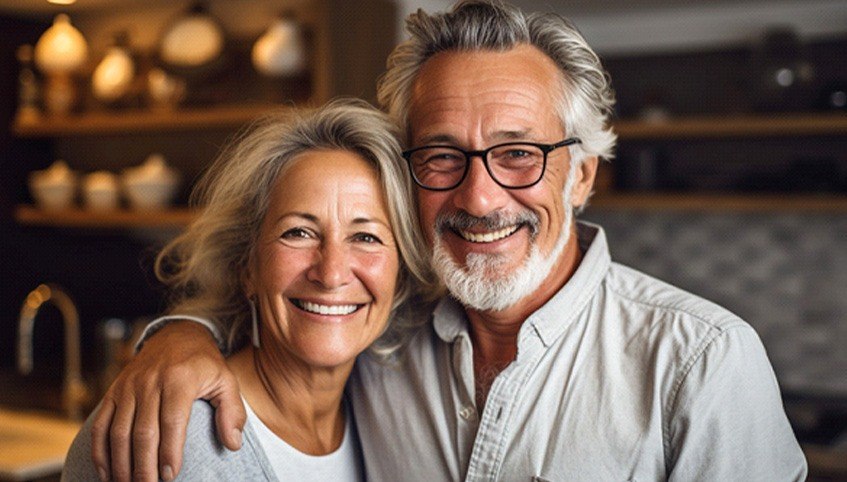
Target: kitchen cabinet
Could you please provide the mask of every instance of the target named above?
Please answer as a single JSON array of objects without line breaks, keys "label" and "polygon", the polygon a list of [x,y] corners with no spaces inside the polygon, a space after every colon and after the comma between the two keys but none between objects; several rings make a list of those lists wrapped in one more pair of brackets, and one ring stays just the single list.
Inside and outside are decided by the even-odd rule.
[{"label": "kitchen cabinet", "polygon": [[[702,141],[728,143],[750,141],[761,145],[791,139],[814,142],[816,138],[847,138],[847,113],[793,113],[789,114],[759,115],[752,114],[723,116],[707,115],[683,117],[657,121],[629,120],[616,120],[614,126],[622,151],[637,143],[636,153],[640,149],[650,150],[671,142],[693,145]],[[591,207],[601,209],[659,210],[730,211],[752,212],[759,211],[786,211],[847,212],[847,192],[735,192],[731,191],[715,192],[694,189],[680,190],[664,190],[652,180],[649,185],[634,189],[622,189],[615,186],[614,171],[619,163],[626,163],[632,159],[615,159],[610,165],[602,164],[598,175],[597,192],[590,202]],[[653,158],[652,162],[662,162]]]},{"label": "kitchen cabinet", "polygon": [[[176,207],[159,213],[134,211],[96,212],[78,208],[55,212],[42,212],[22,198],[11,212],[15,222],[24,225],[70,228],[164,228],[186,225],[194,216],[184,204],[192,183],[233,136],[251,122],[271,112],[294,107],[321,105],[334,96],[349,95],[374,99],[376,79],[384,67],[384,59],[395,43],[396,7],[390,0],[369,0],[358,2],[339,0],[278,0],[274,8],[292,13],[301,24],[308,47],[307,72],[294,78],[276,80],[262,77],[250,65],[250,47],[260,31],[248,38],[232,38],[227,53],[232,71],[211,79],[206,84],[194,82],[202,92],[192,101],[171,110],[138,107],[104,108],[89,100],[85,109],[66,117],[44,116],[36,121],[11,123],[12,134],[22,142],[50,147],[54,159],[63,158],[75,170],[82,173],[100,170],[116,172],[141,162],[150,152],[162,152],[169,163],[181,171],[186,182]],[[104,11],[99,18],[96,12],[78,22],[81,29],[104,30],[116,21]],[[248,24],[273,18],[251,19],[249,13],[240,19],[221,18],[221,22]],[[47,166],[53,159],[32,159],[31,170]],[[237,7],[213,0],[210,4],[213,14],[217,2],[223,11]],[[128,17],[126,11],[114,17]]]},{"label": "kitchen cabinet", "polygon": [[[184,132],[190,135],[193,131],[237,128],[273,111],[287,109],[291,106],[258,105],[234,105],[185,108],[170,112],[151,110],[140,110],[136,112],[94,112],[63,118],[47,118],[37,123],[14,123],[13,133],[20,138],[37,139],[62,139],[71,143],[77,138],[107,135],[153,135],[168,132]],[[175,206],[165,210],[137,211],[126,209],[107,211],[94,211],[79,207],[56,211],[43,210],[33,205],[21,204],[14,209],[14,219],[22,225],[49,226],[67,228],[167,228],[182,227],[193,221],[194,211],[184,206]]]},{"label": "kitchen cabinet", "polygon": [[770,212],[845,212],[847,202],[847,111],[828,101],[828,93],[847,80],[847,68],[842,59],[847,40],[837,37],[806,41],[803,51],[807,62],[813,66],[814,80],[803,87],[804,102],[764,107],[755,103],[760,87],[754,65],[755,50],[749,45],[728,45],[694,51],[674,50],[603,56],[618,100],[614,124],[619,140],[616,158],[602,166],[591,207],[602,209]]}]

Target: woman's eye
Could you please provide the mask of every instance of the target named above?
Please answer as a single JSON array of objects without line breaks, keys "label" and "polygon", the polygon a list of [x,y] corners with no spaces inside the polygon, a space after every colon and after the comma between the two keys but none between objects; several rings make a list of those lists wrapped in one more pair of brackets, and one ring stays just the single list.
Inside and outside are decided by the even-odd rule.
[{"label": "woman's eye", "polygon": [[307,231],[301,228],[293,228],[285,231],[281,236],[282,238],[287,239],[293,239],[302,238],[304,239],[312,237]]},{"label": "woman's eye", "polygon": [[375,243],[382,243],[382,241],[376,236],[372,234],[368,233],[357,233],[354,237],[355,240],[362,242],[374,244]]}]

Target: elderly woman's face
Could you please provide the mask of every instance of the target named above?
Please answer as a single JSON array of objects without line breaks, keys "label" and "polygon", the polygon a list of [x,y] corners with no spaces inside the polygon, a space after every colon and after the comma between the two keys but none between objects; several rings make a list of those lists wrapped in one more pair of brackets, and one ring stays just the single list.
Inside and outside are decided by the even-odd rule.
[{"label": "elderly woman's face", "polygon": [[245,283],[248,294],[257,296],[261,325],[261,345],[263,349],[272,344],[313,366],[330,367],[351,362],[377,338],[386,325],[391,308],[399,266],[398,252],[392,232],[385,201],[375,170],[358,155],[342,150],[315,150],[302,153],[275,182]]}]

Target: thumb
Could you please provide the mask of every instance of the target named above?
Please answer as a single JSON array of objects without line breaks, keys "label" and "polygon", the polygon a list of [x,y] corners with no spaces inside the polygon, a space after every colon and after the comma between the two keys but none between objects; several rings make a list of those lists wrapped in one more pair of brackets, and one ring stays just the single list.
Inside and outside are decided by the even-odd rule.
[{"label": "thumb", "polygon": [[216,426],[218,437],[223,445],[229,449],[235,451],[240,449],[242,444],[242,434],[244,426],[246,422],[246,412],[237,383],[234,378],[223,383],[219,392],[208,401],[216,408],[215,417]]}]

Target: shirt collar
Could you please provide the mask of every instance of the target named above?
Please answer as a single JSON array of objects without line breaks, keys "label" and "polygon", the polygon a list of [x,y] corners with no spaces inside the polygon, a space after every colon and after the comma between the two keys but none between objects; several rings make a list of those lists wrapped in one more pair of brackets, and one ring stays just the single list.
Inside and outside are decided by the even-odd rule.
[{"label": "shirt collar", "polygon": [[562,288],[546,303],[529,317],[522,327],[519,336],[519,342],[524,339],[531,328],[545,346],[550,346],[578,316],[585,308],[605,278],[611,264],[611,260],[605,234],[601,227],[590,223],[581,222],[577,224],[577,235],[579,247],[583,253],[583,257],[575,272]]},{"label": "shirt collar", "polygon": [[[519,335],[519,347],[527,336],[536,335],[544,346],[549,346],[570,324],[585,307],[606,275],[611,263],[607,242],[603,229],[596,225],[580,221],[576,225],[579,248],[583,253],[583,257],[578,268],[567,282],[551,299],[535,312],[524,322]],[[450,342],[460,335],[467,333],[467,317],[461,304],[451,296],[445,296],[438,303],[433,313],[434,328],[438,336],[446,342]]]},{"label": "shirt collar", "polygon": [[434,328],[438,336],[445,342],[451,342],[456,338],[464,333],[467,333],[467,317],[463,307],[460,303],[451,296],[447,295],[440,300],[434,310],[433,317]]}]

